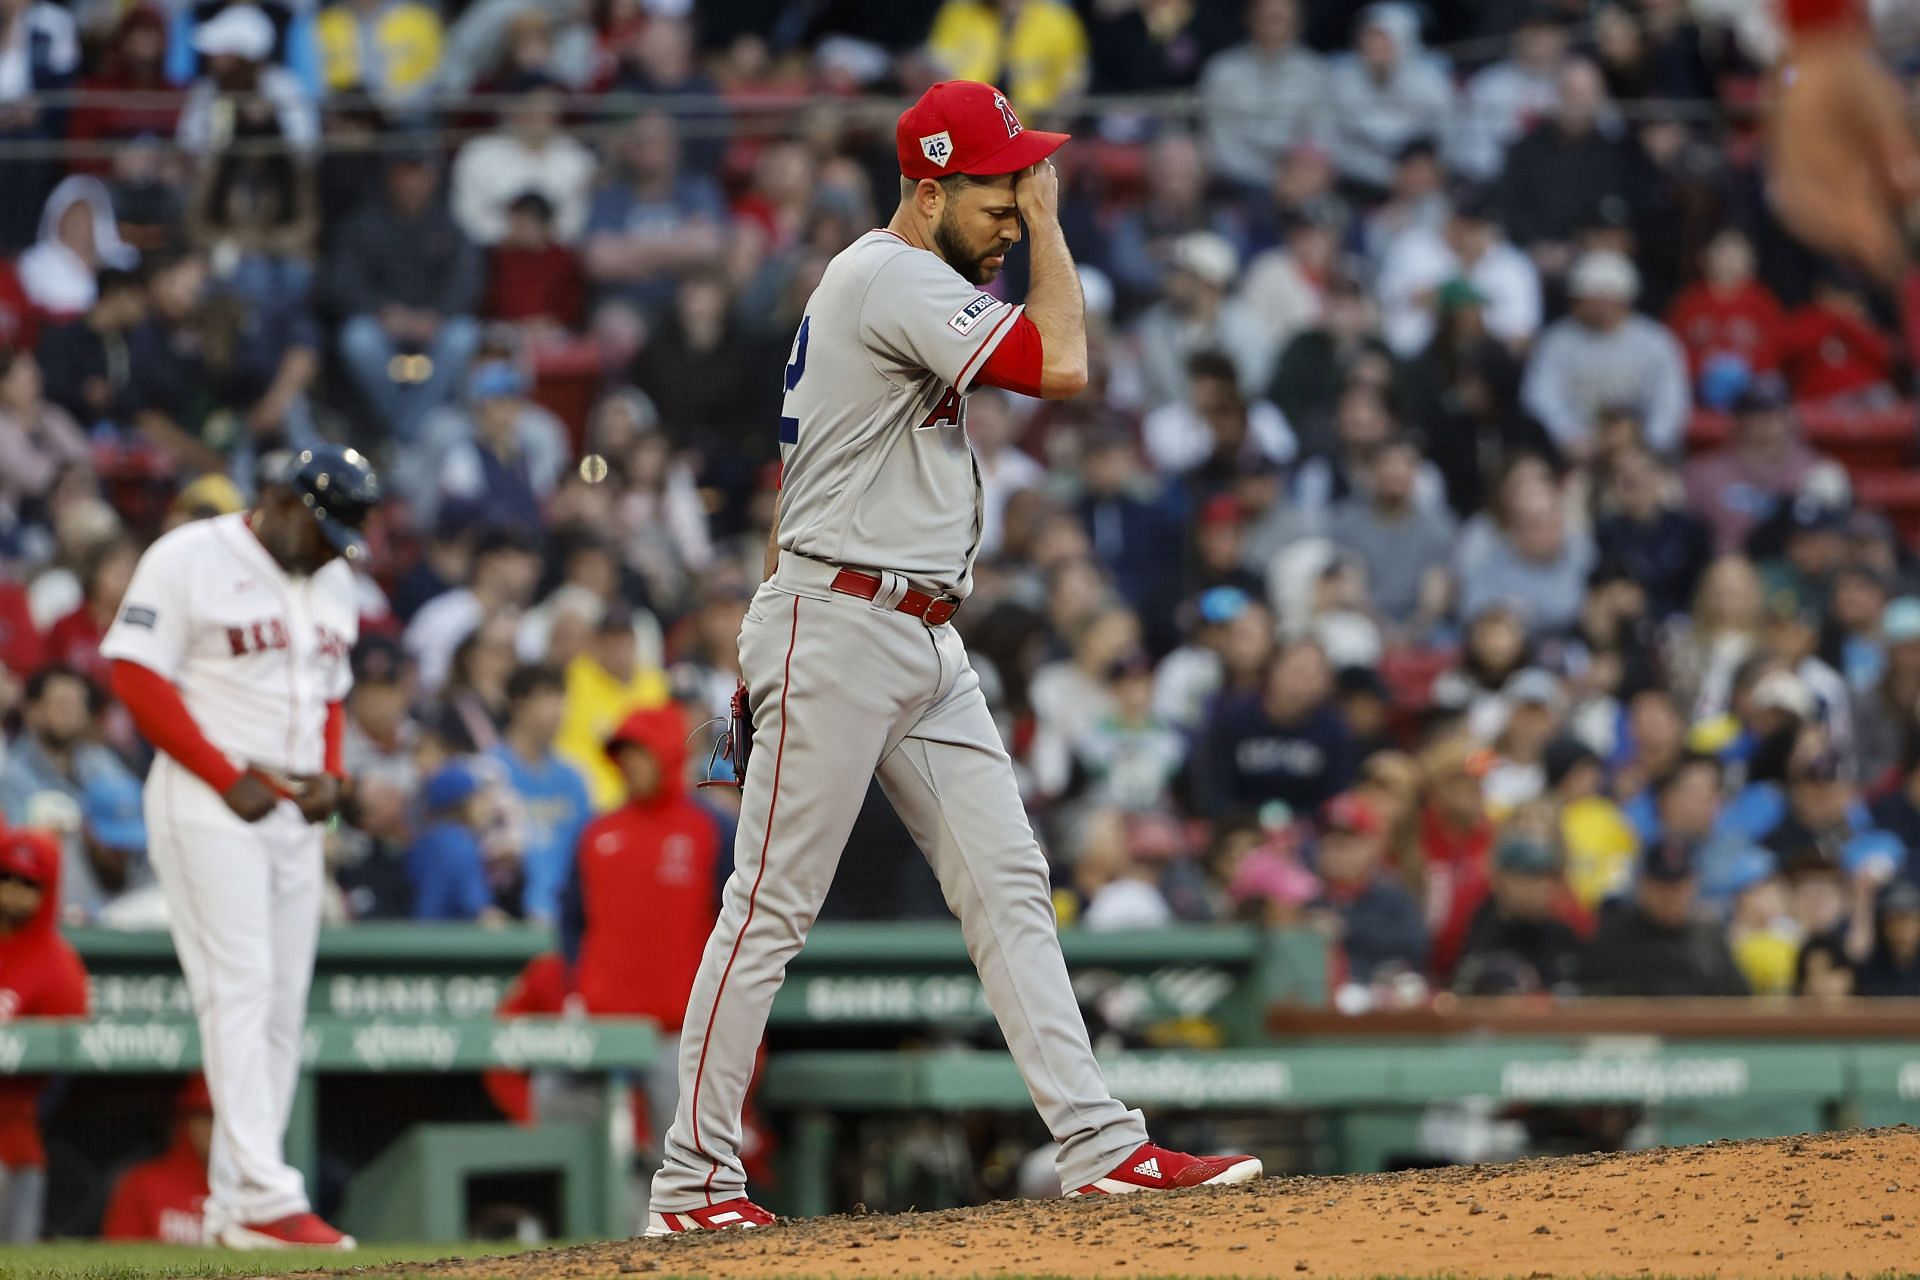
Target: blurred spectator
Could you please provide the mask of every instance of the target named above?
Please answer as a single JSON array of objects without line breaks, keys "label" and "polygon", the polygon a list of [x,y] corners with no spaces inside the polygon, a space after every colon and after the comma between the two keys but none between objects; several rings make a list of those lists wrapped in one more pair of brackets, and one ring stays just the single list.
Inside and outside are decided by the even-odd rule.
[{"label": "blurred spectator", "polygon": [[1181,591],[1183,515],[1180,493],[1141,466],[1140,452],[1128,432],[1104,429],[1087,441],[1082,466],[1083,491],[1078,510],[1094,559],[1111,573],[1119,591],[1143,617],[1169,617]]},{"label": "blurred spectator", "polygon": [[1729,227],[1716,234],[1701,255],[1701,278],[1682,292],[1667,313],[1666,322],[1682,342],[1692,375],[1705,391],[1706,375],[1721,376],[1722,369],[1737,368],[1750,377],[1778,370],[1787,329],[1785,313],[1773,292],[1755,278],[1756,260],[1753,244],[1742,231]]},{"label": "blurred spectator", "polygon": [[1546,632],[1569,627],[1579,614],[1595,552],[1588,535],[1568,528],[1569,518],[1560,491],[1544,486],[1521,489],[1500,512],[1492,537],[1472,543],[1463,538],[1454,561],[1454,577],[1459,586],[1458,615],[1471,619],[1490,606],[1505,605],[1515,609],[1532,627]]},{"label": "blurred spectator", "polygon": [[1452,282],[1467,284],[1481,309],[1485,332],[1514,350],[1522,349],[1540,327],[1542,316],[1541,280],[1528,256],[1505,240],[1482,191],[1460,187],[1452,196],[1451,215],[1440,228],[1414,227],[1395,239],[1387,249],[1376,286],[1384,311],[1383,330],[1388,345],[1400,358],[1412,359],[1428,348],[1439,330],[1451,303],[1457,307],[1465,297]]},{"label": "blurred spectator", "polygon": [[1247,40],[1208,59],[1199,83],[1210,167],[1218,177],[1253,192],[1265,192],[1288,149],[1312,139],[1320,129],[1325,100],[1325,60],[1300,44],[1300,0],[1249,0],[1244,9]]},{"label": "blurred spectator", "polygon": [[340,331],[341,356],[354,382],[376,413],[382,435],[412,442],[426,414],[453,395],[479,342],[479,331],[471,316],[484,285],[482,260],[436,196],[437,175],[429,157],[401,151],[387,160],[385,197],[379,204],[361,209],[341,230],[332,248],[332,293],[336,306],[348,316]]},{"label": "blurred spectator", "polygon": [[1333,422],[1344,389],[1365,371],[1369,378],[1380,368],[1392,377],[1393,360],[1381,337],[1369,294],[1355,281],[1342,275],[1329,281],[1317,317],[1282,348],[1266,397],[1280,408],[1310,457],[1330,451],[1335,435]]},{"label": "blurred spectator", "polygon": [[1823,467],[1821,459],[1798,438],[1797,423],[1785,386],[1776,376],[1758,379],[1743,392],[1735,405],[1732,434],[1726,445],[1689,461],[1684,472],[1688,506],[1706,520],[1713,531],[1716,550],[1724,555],[1744,547],[1748,534],[1783,500],[1792,500]]},{"label": "blurred spectator", "polygon": [[440,16],[434,8],[417,0],[335,0],[320,9],[315,30],[326,91],[331,94],[363,93],[387,109],[404,107],[433,87],[440,69],[443,39]]},{"label": "blurred spectator", "polygon": [[214,1125],[213,1107],[204,1078],[195,1073],[181,1087],[173,1103],[173,1123],[168,1147],[162,1154],[127,1168],[114,1182],[100,1230],[101,1239],[111,1241],[147,1241],[196,1246],[204,1242],[203,1204],[209,1194],[208,1169]]},{"label": "blurred spectator", "polygon": [[237,137],[277,136],[296,153],[312,153],[320,143],[319,121],[310,95],[293,71],[270,61],[276,44],[275,25],[265,12],[249,3],[225,6],[210,20],[202,22],[193,35],[193,48],[204,60],[202,76],[195,81],[182,108],[177,137],[182,149],[201,157],[225,150]]},{"label": "blurred spectator", "polygon": [[1187,641],[1165,656],[1155,668],[1154,709],[1157,715],[1190,736],[1200,728],[1212,699],[1224,688],[1244,689],[1257,681],[1272,643],[1270,615],[1251,593],[1235,587],[1216,587],[1201,594],[1192,604]]},{"label": "blurred spectator", "polygon": [[1867,308],[1864,284],[1846,276],[1831,272],[1819,278],[1811,300],[1789,316],[1782,341],[1782,362],[1798,402],[1850,401],[1886,401],[1892,398],[1890,383],[1895,353],[1893,340],[1878,327]]},{"label": "blurred spectator", "polygon": [[1486,331],[1485,296],[1468,281],[1458,280],[1444,283],[1435,294],[1438,325],[1432,341],[1409,372],[1409,401],[1422,416],[1420,423],[1431,462],[1442,479],[1447,503],[1460,518],[1474,516],[1486,505],[1489,481],[1517,458],[1552,452],[1545,432],[1518,407],[1521,367],[1509,349]]},{"label": "blurred spectator", "polygon": [[[675,288],[672,308],[650,335],[632,365],[633,381],[653,401],[668,439],[681,446],[694,444],[733,456],[761,455],[775,436],[763,425],[778,418],[777,404],[770,398],[780,391],[777,378],[758,383],[737,376],[758,358],[764,365],[767,353],[756,345],[742,317],[735,315],[726,275],[716,268],[690,271]],[[782,352],[791,335],[782,335]]]},{"label": "blurred spectator", "polygon": [[1187,741],[1179,731],[1159,718],[1153,710],[1153,666],[1146,654],[1136,651],[1115,659],[1106,669],[1106,712],[1070,743],[1077,784],[1072,794],[1083,795],[1089,804],[1128,813],[1162,813],[1170,811],[1186,769]]},{"label": "blurred spectator", "polygon": [[1781,868],[1810,853],[1833,865],[1844,863],[1850,846],[1863,834],[1872,831],[1871,817],[1840,754],[1828,748],[1792,761],[1789,766],[1786,814],[1761,843],[1772,852]]},{"label": "blurred spectator", "polygon": [[450,177],[450,202],[455,221],[471,241],[484,247],[497,244],[508,233],[507,207],[521,195],[532,191],[545,197],[553,207],[556,238],[565,245],[578,240],[586,228],[590,190],[597,162],[592,152],[562,131],[561,98],[557,84],[537,75],[504,89],[513,96],[502,130],[470,140],[460,150]]},{"label": "blurred spectator", "polygon": [[1484,737],[1490,741],[1495,757],[1481,785],[1488,807],[1497,816],[1504,816],[1540,798],[1547,786],[1546,753],[1567,711],[1567,694],[1560,681],[1544,669],[1533,667],[1516,672],[1504,685],[1489,717],[1490,724]]},{"label": "blurred spectator", "polygon": [[107,269],[101,273],[98,292],[82,316],[50,327],[40,338],[40,367],[46,376],[46,396],[89,429],[132,422],[137,414],[129,340],[146,315],[146,292],[134,274]]},{"label": "blurred spectator", "polygon": [[1544,425],[1559,449],[1575,461],[1585,461],[1595,449],[1597,423],[1602,412],[1619,407],[1630,408],[1643,424],[1643,443],[1667,457],[1679,450],[1691,405],[1683,354],[1673,335],[1656,321],[1631,310],[1640,284],[1632,261],[1613,251],[1596,251],[1582,256],[1569,275],[1568,289],[1573,301],[1573,313],[1548,327],[1531,353],[1522,390],[1523,404]]},{"label": "blurred spectator", "polygon": [[[78,956],[56,929],[61,879],[59,847],[46,833],[14,828],[0,832],[0,1025],[18,1018],[85,1018],[89,1004],[87,974]],[[29,1244],[38,1239],[47,1190],[47,1158],[40,1133],[39,1104],[47,1082],[41,1076],[12,1076],[0,1081],[0,1233],[8,1244]]]},{"label": "blurred spectator", "polygon": [[[624,715],[603,743],[621,805],[588,824],[580,834],[563,903],[562,939],[577,955],[579,995],[594,1014],[651,1017],[659,1026],[670,1049],[678,1034],[701,957],[719,910],[721,886],[732,869],[730,828],[687,792],[685,746],[688,726],[677,708],[668,706]],[[653,1132],[663,1133],[677,1096],[675,1072],[662,1070],[647,1074],[648,1104]],[[648,903],[648,927],[634,929],[634,904]]]},{"label": "blurred spectator", "polygon": [[427,779],[420,797],[428,821],[408,850],[407,862],[414,893],[413,918],[422,921],[466,921],[498,925],[506,915],[493,901],[478,832],[485,824],[483,785],[470,766],[454,761]]},{"label": "blurred spectator", "polygon": [[483,534],[473,548],[469,581],[434,598],[415,614],[404,635],[405,650],[417,662],[421,693],[430,696],[437,694],[446,677],[455,647],[487,618],[506,614],[509,620],[529,602],[539,571],[539,561],[526,533],[508,528],[494,528]]},{"label": "blurred spectator", "polygon": [[[76,87],[86,96],[68,116],[67,137],[73,143],[110,149],[112,145],[143,137],[170,138],[175,134],[184,94],[166,75],[167,23],[159,8],[143,3],[126,8],[114,29],[108,46],[93,70]],[[75,172],[105,175],[113,168],[112,157],[104,151],[75,157],[69,168]]]},{"label": "blurred spectator", "polygon": [[1895,880],[1882,891],[1878,900],[1874,948],[1858,967],[1858,993],[1863,996],[1920,997],[1920,886],[1909,880]]},{"label": "blurred spectator", "polygon": [[1453,519],[1442,509],[1418,504],[1415,491],[1421,462],[1419,443],[1414,437],[1398,435],[1375,447],[1368,461],[1365,485],[1336,506],[1327,533],[1336,544],[1357,557],[1365,567],[1370,599],[1385,619],[1417,636],[1416,622],[1434,622],[1446,616],[1451,589],[1447,576],[1448,553],[1455,533]]},{"label": "blurred spectator", "polygon": [[23,506],[44,500],[64,467],[87,467],[92,459],[87,439],[69,412],[44,398],[41,368],[31,350],[0,349],[0,502],[18,514]]},{"label": "blurred spectator", "polygon": [[1614,455],[1602,501],[1606,513],[1595,523],[1594,540],[1599,560],[1619,566],[1646,591],[1650,616],[1659,623],[1688,610],[1712,553],[1710,533],[1703,520],[1685,505],[1678,480],[1651,451],[1637,444]]},{"label": "blurred spectator", "polygon": [[204,257],[189,250],[147,263],[147,313],[127,336],[132,421],[121,425],[137,427],[140,434],[191,472],[225,472],[237,435],[234,420],[210,392],[212,377],[203,331],[207,266]]},{"label": "blurred spectator", "polygon": [[1803,944],[1797,960],[1794,993],[1824,1003],[1847,1001],[1856,994],[1856,978],[1854,970],[1839,942],[1831,938],[1812,937]]},{"label": "blurred spectator", "polygon": [[1240,33],[1240,24],[1225,12],[1227,6],[1195,4],[1187,0],[1110,0],[1092,6],[1088,32],[1096,93],[1142,93],[1192,87],[1206,65]]},{"label": "blurred spectator", "polygon": [[[1541,756],[1545,794],[1557,813],[1553,834],[1561,849],[1570,888],[1564,905],[1569,911],[1584,910],[1627,887],[1640,846],[1639,836],[1619,804],[1603,790],[1605,775],[1600,756],[1576,736],[1561,736],[1548,743]],[[1576,884],[1586,892],[1570,887]]]},{"label": "blurred spectator", "polygon": [[642,306],[654,307],[670,299],[678,276],[690,268],[715,262],[722,251],[727,214],[720,192],[706,176],[684,169],[675,119],[657,111],[637,116],[619,139],[612,179],[594,195],[587,222],[583,261],[588,276],[602,293]]},{"label": "blurred spectator", "polygon": [[[1210,230],[1225,236],[1229,223],[1207,204],[1207,173],[1200,145],[1191,134],[1174,128],[1161,131],[1148,147],[1142,179],[1145,189],[1138,202],[1122,209],[1107,232],[1107,251],[1100,265],[1119,290],[1126,308],[1153,302],[1164,285],[1169,270],[1180,266],[1179,242],[1191,233]],[[1233,267],[1215,269],[1222,291],[1231,283]],[[1234,248],[1233,261],[1238,262],[1238,250]]]},{"label": "blurred spectator", "polygon": [[508,713],[507,683],[515,666],[515,624],[512,614],[489,614],[468,632],[453,649],[445,682],[427,717],[427,724],[437,742],[453,755],[466,755],[490,752],[497,744]]},{"label": "blurred spectator", "polygon": [[565,710],[565,679],[559,669],[549,666],[522,666],[513,673],[506,686],[507,719],[493,756],[505,767],[507,783],[520,802],[525,827],[523,851],[523,913],[526,919],[545,922],[557,919],[561,896],[581,831],[593,814],[585,783],[578,772],[555,753],[552,746]]},{"label": "blurred spectator", "polygon": [[1164,300],[1149,308],[1136,323],[1133,336],[1141,359],[1140,373],[1144,398],[1151,408],[1176,401],[1186,381],[1187,362],[1198,353],[1217,350],[1231,361],[1242,393],[1252,395],[1265,386],[1271,352],[1263,322],[1247,302],[1228,293],[1238,271],[1237,256],[1230,242],[1210,230],[1187,233],[1173,243]]},{"label": "blurred spectator", "polygon": [[527,376],[508,359],[486,358],[476,361],[467,372],[464,412],[449,408],[436,411],[425,427],[425,449],[438,460],[430,498],[420,504],[426,517],[441,512],[469,521],[487,520],[528,531],[541,527],[543,509],[569,459],[564,430],[549,412],[526,399],[531,388]]},{"label": "blurred spectator", "polygon": [[[0,144],[40,143],[61,136],[64,113],[43,104],[44,95],[68,88],[80,66],[81,48],[73,16],[66,7],[43,0],[7,0],[0,8]],[[28,244],[37,211],[57,171],[53,159],[42,156],[24,156],[0,162],[0,252],[15,253]],[[46,225],[42,224],[41,239],[47,239]]]},{"label": "blurred spectator", "polygon": [[1427,934],[1416,899],[1391,874],[1385,863],[1386,829],[1381,815],[1370,800],[1353,792],[1335,796],[1327,805],[1313,867],[1321,880],[1321,893],[1309,910],[1342,951],[1348,981],[1367,984],[1400,972],[1424,973],[1427,959]]},{"label": "blurred spectator", "polygon": [[1773,996],[1789,994],[1793,989],[1798,958],[1802,945],[1798,927],[1789,912],[1786,889],[1772,858],[1762,850],[1747,850],[1731,867],[1725,886],[1731,901],[1728,925],[1728,940],[1736,962],[1754,995]]},{"label": "blurred spectator", "polygon": [[1549,844],[1523,834],[1504,838],[1494,853],[1488,891],[1471,918],[1450,980],[1454,990],[1463,994],[1486,995],[1568,991],[1574,984],[1581,956],[1582,940],[1562,915],[1561,902],[1566,888],[1559,859]]},{"label": "blurred spectator", "polygon": [[71,321],[88,312],[98,297],[98,278],[106,269],[129,270],[137,264],[140,255],[120,238],[107,188],[97,178],[77,174],[62,181],[47,198],[36,241],[19,259],[19,279],[29,301],[52,322]]},{"label": "blurred spectator", "polygon": [[488,285],[481,313],[488,319],[513,322],[535,340],[579,329],[585,318],[587,289],[577,253],[555,241],[553,204],[537,191],[526,191],[508,203],[505,235],[489,252]]},{"label": "blurred spectator", "polygon": [[641,658],[634,613],[617,603],[606,610],[584,648],[566,665],[566,707],[556,744],[557,751],[586,777],[595,810],[606,810],[619,802],[622,794],[621,776],[603,749],[608,737],[635,711],[656,709],[667,702],[670,690],[662,670]]},{"label": "blurred spectator", "polygon": [[1650,847],[1640,867],[1634,895],[1605,911],[1582,959],[1579,983],[1583,994],[1631,997],[1748,995],[1749,988],[1732,956],[1722,924],[1695,915],[1697,884],[1685,848],[1669,843]]},{"label": "blurred spectator", "polygon": [[[65,798],[77,816],[98,779],[138,787],[114,753],[98,741],[97,724],[101,696],[97,688],[73,668],[55,664],[42,667],[26,680],[22,705],[23,732],[9,745],[0,769],[0,815],[10,826],[43,825],[41,796],[49,792]],[[87,862],[87,849],[77,830],[66,851],[68,890],[82,906],[99,906],[100,893]]]},{"label": "blurred spectator", "polygon": [[1448,155],[1452,165],[1477,182],[1496,180],[1505,164],[1507,150],[1535,121],[1555,114],[1561,103],[1561,79],[1569,49],[1569,37],[1559,15],[1544,3],[1526,5],[1511,37],[1510,56],[1477,72],[1467,81],[1460,106],[1458,125],[1449,141]]},{"label": "blurred spectator", "polygon": [[421,738],[420,723],[408,714],[411,692],[403,650],[390,638],[370,634],[363,637],[352,652],[353,687],[347,699],[342,755],[347,775],[354,780],[346,813],[352,833],[337,876],[350,914],[354,919],[391,919],[411,916],[411,888],[403,858],[410,839],[408,812],[419,787],[421,768],[417,761]]},{"label": "blurred spectator", "polygon": [[1376,3],[1362,10],[1356,29],[1354,52],[1335,62],[1326,82],[1326,134],[1342,179],[1372,191],[1384,190],[1391,179],[1393,158],[1406,144],[1421,136],[1438,141],[1453,127],[1453,85],[1422,47],[1417,12],[1410,4]]},{"label": "blurred spectator", "polygon": [[[1318,456],[1311,457],[1295,472],[1295,501],[1301,512],[1317,523],[1329,518],[1335,506],[1351,495],[1365,491],[1370,463],[1375,451],[1398,432],[1387,399],[1379,387],[1356,378],[1342,394],[1336,408],[1332,446]],[[1414,484],[1414,502],[1424,509],[1438,510],[1444,502],[1444,484],[1436,468],[1422,460]]]},{"label": "blurred spectator", "polygon": [[[1447,190],[1447,178],[1436,143],[1426,138],[1418,138],[1402,147],[1395,159],[1393,177],[1385,199],[1364,216],[1359,231],[1359,256],[1369,267],[1377,269],[1397,240],[1417,232],[1440,233],[1448,220],[1452,209]],[[1345,229],[1345,218],[1327,218],[1328,226],[1337,233]]]},{"label": "blurred spectator", "polygon": [[1486,888],[1496,834],[1485,797],[1484,780],[1493,763],[1493,755],[1462,734],[1439,739],[1424,752],[1419,763],[1424,777],[1424,800],[1419,814],[1417,844],[1424,890],[1424,916],[1436,939],[1435,950],[1440,969],[1445,969],[1458,950],[1457,941]]},{"label": "blurred spectator", "polygon": [[1057,0],[945,0],[935,17],[926,52],[944,78],[979,81],[1003,86],[1017,110],[1029,114],[1065,105],[1084,91],[1089,82],[1090,64],[1086,32],[1072,7]]},{"label": "blurred spectator", "polygon": [[973,447],[981,485],[981,526],[979,531],[978,556],[989,561],[1000,555],[1005,511],[1009,500],[1017,493],[1048,488],[1052,474],[1031,455],[1013,444],[1017,429],[1008,395],[992,387],[972,392],[967,401],[966,433]]},{"label": "blurred spectator", "polygon": [[1199,350],[1185,359],[1185,396],[1177,402],[1165,404],[1148,414],[1141,429],[1146,453],[1155,470],[1164,475],[1187,475],[1201,492],[1216,492],[1233,482],[1248,467],[1282,467],[1294,460],[1299,445],[1283,415],[1274,405],[1262,400],[1249,401],[1243,394],[1233,360],[1216,350]]},{"label": "blurred spectator", "polygon": [[1573,263],[1579,236],[1585,230],[1619,221],[1628,211],[1630,152],[1616,136],[1604,82],[1592,63],[1575,59],[1560,71],[1558,108],[1550,118],[1511,146],[1500,178],[1497,200],[1503,223],[1512,241],[1531,256],[1543,275],[1558,280]]},{"label": "blurred spectator", "polygon": [[1272,354],[1299,333],[1320,320],[1326,287],[1338,270],[1342,219],[1337,210],[1322,205],[1292,215],[1283,222],[1281,243],[1258,254],[1246,267],[1237,296],[1257,317],[1266,335],[1256,385],[1264,385]]},{"label": "blurred spectator", "polygon": [[1234,693],[1219,700],[1210,715],[1196,755],[1197,783],[1205,812],[1217,818],[1235,810],[1251,810],[1270,800],[1281,800],[1296,814],[1310,814],[1351,783],[1356,765],[1355,746],[1333,703],[1333,672],[1323,648],[1313,641],[1293,641],[1270,661],[1263,688],[1251,693]]}]

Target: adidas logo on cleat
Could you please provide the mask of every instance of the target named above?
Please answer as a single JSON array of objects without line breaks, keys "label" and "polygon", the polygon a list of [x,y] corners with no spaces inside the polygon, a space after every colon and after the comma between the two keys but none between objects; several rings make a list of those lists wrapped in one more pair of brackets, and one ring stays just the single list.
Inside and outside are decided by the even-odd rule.
[{"label": "adidas logo on cleat", "polygon": [[1131,1171],[1140,1176],[1158,1179],[1163,1176],[1156,1156],[1133,1167]]}]

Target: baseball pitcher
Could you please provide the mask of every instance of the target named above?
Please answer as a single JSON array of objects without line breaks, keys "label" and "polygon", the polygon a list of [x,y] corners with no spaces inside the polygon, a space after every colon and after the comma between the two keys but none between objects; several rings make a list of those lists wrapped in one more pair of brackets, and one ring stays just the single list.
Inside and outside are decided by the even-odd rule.
[{"label": "baseball pitcher", "polygon": [[319,925],[323,882],[322,828],[340,797],[342,709],[352,679],[347,658],[359,630],[349,559],[365,550],[359,528],[379,493],[374,473],[355,451],[324,445],[296,456],[285,481],[267,486],[256,509],[187,524],[159,538],[142,557],[101,651],[113,662],[113,687],[158,753],[143,794],[152,863],[168,905],[169,926],[196,1012],[215,1120],[204,1219],[208,1240],[233,1248],[352,1247],[354,1242],[311,1212],[301,1173],[286,1163],[282,1146],[300,1066],[302,1034]]},{"label": "baseball pitcher", "polygon": [[[1076,395],[1087,381],[1083,299],[1058,220],[1058,179],[1048,159],[1067,136],[1024,129],[1002,92],[981,83],[936,84],[896,125],[902,198],[888,226],[865,234],[833,259],[807,305],[784,374],[782,497],[764,582],[746,614],[739,645],[755,740],[736,840],[736,863],[690,999],[680,1040],[680,1100],[651,1196],[648,1234],[766,1225],[773,1217],[747,1198],[740,1152],[742,1105],[773,998],[821,905],[873,773],[934,868],[1033,1101],[1059,1144],[1058,1173],[1071,1196],[1247,1181],[1262,1171],[1252,1157],[1193,1157],[1150,1145],[1141,1115],[1112,1098],[1092,1053],[1058,943],[1046,862],[1028,826],[1008,758],[951,617],[966,598],[981,529],[981,481],[965,431],[967,393],[978,383],[1051,399]],[[1031,282],[1024,307],[983,293],[1024,231],[1031,243]]]}]

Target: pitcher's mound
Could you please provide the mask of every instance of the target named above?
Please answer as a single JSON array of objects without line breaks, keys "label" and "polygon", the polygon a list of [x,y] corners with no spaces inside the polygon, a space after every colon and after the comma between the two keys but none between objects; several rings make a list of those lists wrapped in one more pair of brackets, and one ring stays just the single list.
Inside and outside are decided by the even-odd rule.
[{"label": "pitcher's mound", "polygon": [[1244,1186],[1072,1202],[1012,1202],[926,1214],[843,1216],[712,1235],[620,1242],[464,1265],[462,1273],[524,1280],[559,1276],[868,1277],[936,1276],[1237,1277],[1517,1276],[1538,1278],[1669,1276],[1769,1277],[1913,1272],[1920,1264],[1920,1130],[1899,1128],[1404,1173],[1333,1178],[1270,1178]]}]

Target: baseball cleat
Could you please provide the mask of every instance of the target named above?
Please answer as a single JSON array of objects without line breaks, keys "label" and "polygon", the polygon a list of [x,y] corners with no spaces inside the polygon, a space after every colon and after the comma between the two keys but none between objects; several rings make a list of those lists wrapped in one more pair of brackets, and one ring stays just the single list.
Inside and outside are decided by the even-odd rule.
[{"label": "baseball cleat", "polygon": [[1146,1143],[1138,1148],[1107,1175],[1077,1189],[1066,1192],[1067,1198],[1128,1194],[1136,1192],[1203,1186],[1240,1184],[1262,1176],[1263,1166],[1259,1159],[1246,1155],[1195,1157]]},{"label": "baseball cleat", "polygon": [[356,1240],[336,1229],[311,1211],[287,1216],[273,1221],[227,1225],[216,1234],[217,1243],[227,1248],[238,1250],[263,1250],[301,1248],[348,1251],[356,1248]]},{"label": "baseball cleat", "polygon": [[773,1214],[742,1196],[714,1205],[683,1212],[650,1212],[646,1236],[653,1237],[685,1232],[752,1228],[773,1225],[776,1220]]}]

